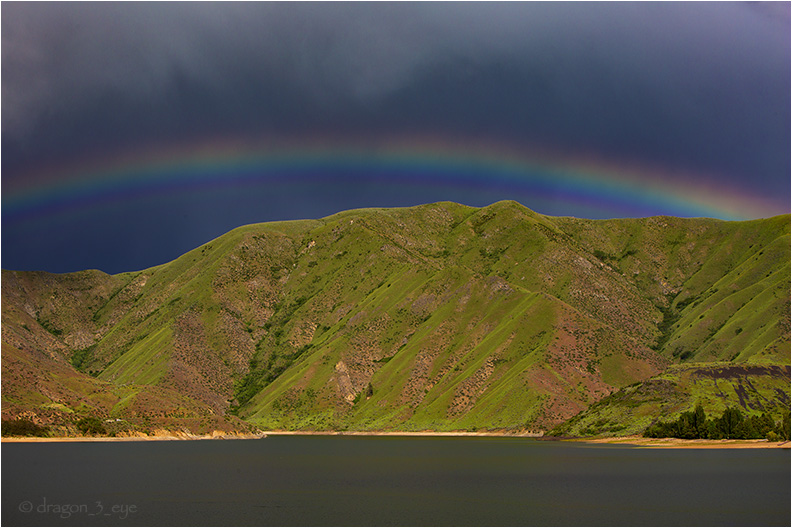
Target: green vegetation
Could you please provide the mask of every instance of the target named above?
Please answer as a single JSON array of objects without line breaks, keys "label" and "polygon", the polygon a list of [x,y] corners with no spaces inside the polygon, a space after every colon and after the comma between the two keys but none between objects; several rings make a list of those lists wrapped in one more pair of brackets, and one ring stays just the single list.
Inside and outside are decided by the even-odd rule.
[{"label": "green vegetation", "polygon": [[91,416],[80,419],[76,424],[77,428],[85,435],[103,435],[106,433],[106,429],[101,419]]},{"label": "green vegetation", "polygon": [[95,271],[58,275],[3,270],[3,405],[11,417],[30,412],[64,428],[76,416],[94,415],[127,420],[136,431],[162,426],[205,430],[213,428],[349,429],[552,431],[574,436],[640,433],[659,416],[673,418],[701,403],[713,413],[737,406],[746,414],[775,413],[789,405],[790,323],[790,216],[743,222],[663,217],[596,221],[542,216],[510,201],[479,209],[445,202],[409,208],[349,210],[323,219],[250,225],[238,228],[164,265],[112,276]]},{"label": "green vegetation", "polygon": [[71,363],[77,370],[84,371],[85,367],[90,364],[93,358],[93,352],[94,346],[92,346],[79,350],[75,350],[72,355]]},{"label": "green vegetation", "polygon": [[21,418],[6,420],[2,420],[2,436],[26,436],[41,437],[48,436],[49,432],[49,428],[37,424],[27,419]]},{"label": "green vegetation", "polygon": [[644,437],[661,438],[673,437],[687,439],[755,439],[766,438],[773,441],[790,440],[790,412],[786,412],[781,420],[777,421],[766,413],[744,417],[739,408],[727,407],[718,419],[708,419],[702,406],[698,405],[694,412],[683,412],[676,421],[658,421],[647,428],[643,433]]},{"label": "green vegetation", "polygon": [[673,365],[661,374],[638,383],[626,386],[602,399],[554,429],[550,434],[558,436],[596,436],[640,434],[660,417],[674,418],[693,411],[697,405],[703,405],[711,412],[720,412],[730,407],[739,408],[743,412],[751,415],[765,413],[781,417],[789,408],[789,398],[790,368],[785,366],[710,364]]}]

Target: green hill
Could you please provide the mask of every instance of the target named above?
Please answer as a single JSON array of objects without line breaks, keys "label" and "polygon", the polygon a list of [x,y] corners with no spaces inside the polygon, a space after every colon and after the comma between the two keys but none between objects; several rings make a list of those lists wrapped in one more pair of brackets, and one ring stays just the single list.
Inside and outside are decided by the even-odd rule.
[{"label": "green hill", "polygon": [[673,365],[662,374],[626,387],[599,401],[581,413],[552,430],[550,434],[560,436],[605,436],[639,434],[660,418],[664,421],[676,419],[682,412],[689,411],[699,404],[710,414],[719,415],[728,407],[736,407],[756,416],[765,412],[779,419],[789,410],[790,365],[774,365],[709,363],[711,364]]},{"label": "green hill", "polygon": [[[788,366],[790,362],[790,216],[743,222],[663,217],[598,221],[541,216],[512,201],[478,209],[448,202],[401,209],[367,209],[344,212],[322,219],[252,225],[236,229],[166,264],[138,272],[110,276],[94,270],[64,275],[3,270],[3,417],[30,416],[43,423],[66,423],[83,414],[128,420],[128,390],[158,391],[148,415],[144,404],[130,422],[135,429],[148,426],[241,429],[247,422],[259,428],[416,430],[497,429],[540,432],[552,429],[625,387],[697,365],[701,369],[726,365]],[[49,358],[37,368],[75,380],[74,398],[66,398],[18,373],[31,357]],[[780,405],[789,405],[789,369],[780,392],[757,392]],[[752,399],[723,399],[751,411]],[[749,368],[738,376],[747,384],[755,376]],[[629,429],[633,414],[617,413]]]}]

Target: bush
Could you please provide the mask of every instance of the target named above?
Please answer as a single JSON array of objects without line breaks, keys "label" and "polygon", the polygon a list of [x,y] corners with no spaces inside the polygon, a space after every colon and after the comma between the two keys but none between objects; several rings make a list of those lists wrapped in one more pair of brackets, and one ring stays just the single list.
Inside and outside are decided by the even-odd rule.
[{"label": "bush", "polygon": [[98,418],[91,416],[89,416],[78,421],[76,425],[81,432],[86,435],[102,435],[106,434],[106,430],[102,421]]},{"label": "bush", "polygon": [[49,433],[49,429],[46,427],[38,425],[27,419],[21,419],[5,420],[2,421],[2,436],[45,436]]}]

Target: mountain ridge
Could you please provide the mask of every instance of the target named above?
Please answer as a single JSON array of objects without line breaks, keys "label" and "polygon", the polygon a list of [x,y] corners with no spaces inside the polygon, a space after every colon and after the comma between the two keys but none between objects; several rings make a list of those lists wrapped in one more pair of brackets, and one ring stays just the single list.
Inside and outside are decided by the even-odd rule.
[{"label": "mountain ridge", "polygon": [[[71,371],[68,375],[99,392],[139,386],[138,398],[156,388],[160,399],[148,423],[188,428],[245,428],[246,422],[260,428],[309,429],[498,429],[542,431],[553,429],[619,389],[662,375],[669,366],[704,362],[789,365],[789,215],[743,222],[665,217],[613,220],[590,220],[540,215],[514,202],[499,202],[483,209],[443,202],[409,208],[348,210],[320,219],[244,225],[160,266],[112,276],[94,270],[61,275],[3,270],[3,377],[15,375],[26,359],[46,357]],[[52,424],[86,414],[126,420],[122,394],[106,398],[107,406],[48,396],[20,381],[3,393],[3,418],[26,414],[39,419],[41,405],[66,411],[46,414]],[[144,428],[142,417],[129,423],[132,428]],[[7,356],[19,359],[6,368]]]}]

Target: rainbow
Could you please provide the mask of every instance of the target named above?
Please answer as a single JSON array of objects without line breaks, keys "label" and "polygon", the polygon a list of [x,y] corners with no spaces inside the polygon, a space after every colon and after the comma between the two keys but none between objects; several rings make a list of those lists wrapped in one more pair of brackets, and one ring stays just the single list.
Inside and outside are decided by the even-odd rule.
[{"label": "rainbow", "polygon": [[491,189],[542,213],[544,204],[554,203],[554,210],[597,211],[598,217],[631,217],[661,214],[688,217],[709,217],[732,220],[766,217],[785,212],[787,204],[756,196],[744,189],[723,185],[715,176],[669,171],[577,155],[478,141],[452,141],[413,136],[408,138],[279,140],[217,140],[123,153],[64,166],[49,167],[3,183],[2,212],[4,219],[19,220],[36,216],[60,214],[108,203],[188,191],[209,192],[218,188],[276,188],[281,192],[308,192],[328,186],[353,185],[361,182],[418,193],[423,188],[474,193]]}]

